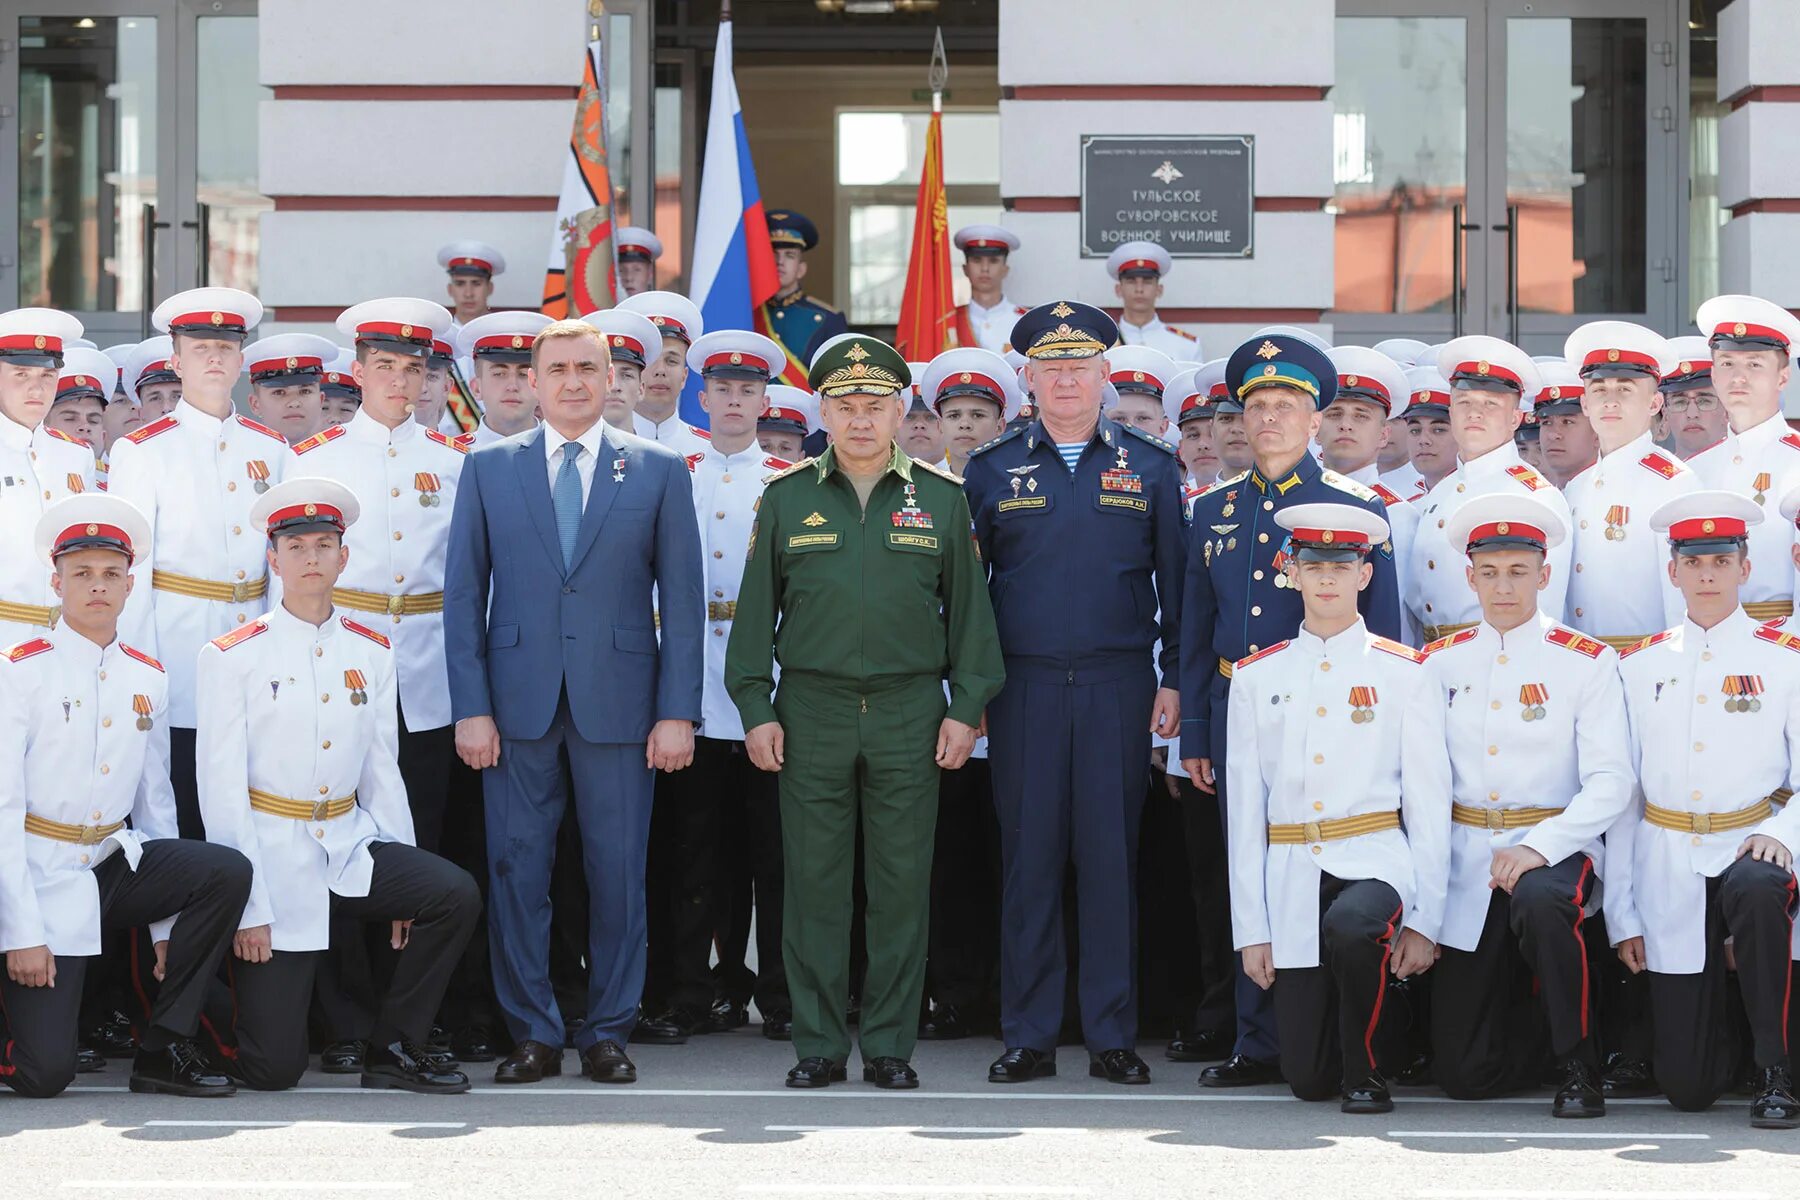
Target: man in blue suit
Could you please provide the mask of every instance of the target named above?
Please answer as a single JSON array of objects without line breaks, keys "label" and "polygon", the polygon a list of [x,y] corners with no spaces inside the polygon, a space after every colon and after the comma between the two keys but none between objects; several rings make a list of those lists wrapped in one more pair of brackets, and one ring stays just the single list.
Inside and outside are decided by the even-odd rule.
[{"label": "man in blue suit", "polygon": [[[561,1070],[564,1025],[548,979],[549,881],[558,826],[567,806],[560,756],[568,756],[590,897],[589,1002],[578,1044],[585,1073],[599,1083],[634,1083],[637,1071],[623,1048],[636,1023],[645,970],[644,873],[654,770],[673,771],[689,765],[701,712],[704,614],[701,552],[688,469],[678,454],[601,422],[601,402],[609,387],[610,357],[602,334],[584,321],[551,323],[535,337],[529,378],[544,424],[471,454],[459,483],[448,551],[445,588],[445,635],[458,754],[483,773],[490,874],[489,923],[496,991],[516,1048],[496,1069],[497,1083],[534,1083]],[[662,610],[660,647],[653,610],[653,588]]]}]

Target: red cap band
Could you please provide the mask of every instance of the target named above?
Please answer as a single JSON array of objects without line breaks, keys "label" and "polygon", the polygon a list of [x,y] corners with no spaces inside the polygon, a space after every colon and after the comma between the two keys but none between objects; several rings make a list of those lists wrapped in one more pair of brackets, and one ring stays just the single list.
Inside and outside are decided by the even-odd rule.
[{"label": "red cap band", "polygon": [[53,543],[52,557],[61,553],[64,548],[74,542],[99,538],[116,541],[123,544],[129,553],[132,548],[131,539],[124,529],[109,524],[89,523],[82,523],[67,527],[58,534]]},{"label": "red cap band", "polygon": [[996,249],[1009,250],[1010,246],[1007,242],[995,239],[984,239],[970,238],[964,244],[964,250],[977,249]]},{"label": "red cap band", "polygon": [[455,269],[461,267],[475,267],[490,274],[492,273],[492,263],[479,258],[464,256],[450,259],[447,265],[447,269]]},{"label": "red cap band", "polygon": [[1653,356],[1637,351],[1609,348],[1590,351],[1583,360],[1582,369],[1597,366],[1626,365],[1639,367],[1654,375],[1659,374],[1659,364]]},{"label": "red cap band", "polygon": [[1387,388],[1376,379],[1370,376],[1354,374],[1340,374],[1337,379],[1341,388],[1352,388],[1377,394],[1385,401],[1391,404],[1391,396]]},{"label": "red cap band", "polygon": [[1453,374],[1472,378],[1494,378],[1512,384],[1514,388],[1522,390],[1522,379],[1518,374],[1507,368],[1492,363],[1486,360],[1472,361],[1458,363]]},{"label": "red cap band", "polygon": [[1562,385],[1551,385],[1541,389],[1534,398],[1534,406],[1561,400],[1574,399],[1582,397],[1586,389]]},{"label": "red cap band", "polygon": [[244,316],[224,311],[214,310],[209,312],[184,314],[174,318],[169,323],[171,328],[182,326],[206,326],[220,328],[242,330],[246,323]]},{"label": "red cap band", "polygon": [[1159,391],[1163,390],[1164,382],[1152,374],[1142,371],[1123,370],[1113,372],[1110,376],[1110,382],[1116,385],[1123,383],[1148,383],[1152,385]]},{"label": "red cap band", "polygon": [[1541,529],[1523,522],[1513,521],[1509,522],[1502,521],[1488,523],[1476,526],[1469,532],[1466,545],[1473,546],[1477,543],[1499,537],[1507,537],[1530,540],[1542,544],[1548,543],[1547,534]]},{"label": "red cap band", "polygon": [[171,370],[168,360],[156,360],[144,366],[138,377],[140,382],[146,376],[158,372],[165,372]]},{"label": "red cap band", "polygon": [[0,337],[0,350],[33,350],[57,354],[62,353],[62,343],[60,338],[52,335],[15,334]]},{"label": "red cap band", "polygon": [[1183,400],[1178,410],[1179,414],[1185,414],[1194,410],[1211,406],[1212,397],[1206,394],[1196,393]]},{"label": "red cap band", "polygon": [[659,315],[648,318],[667,335],[671,334],[688,341],[692,340],[685,325],[674,318]]},{"label": "red cap band", "polygon": [[264,360],[252,363],[249,369],[252,374],[270,373],[288,371],[316,370],[322,368],[323,363],[321,358],[314,356],[287,356]]},{"label": "red cap band", "polygon": [[58,393],[90,387],[103,390],[104,386],[99,378],[84,374],[75,374],[61,377],[58,382]]},{"label": "red cap band", "polygon": [[759,419],[763,421],[790,421],[805,427],[807,423],[806,415],[797,409],[775,406],[770,406],[761,415]]},{"label": "red cap band", "polygon": [[1789,344],[1790,340],[1787,334],[1775,328],[1763,325],[1740,322],[1726,322],[1715,327],[1712,336],[1733,339],[1758,338],[1775,340],[1785,346]]},{"label": "red cap band", "polygon": [[1746,536],[1748,525],[1741,519],[1719,517],[1715,518],[1696,518],[1676,522],[1669,527],[1668,536],[1674,542],[1693,540],[1738,538]]},{"label": "red cap band", "polygon": [[772,374],[772,368],[768,362],[759,355],[737,351],[731,351],[711,355],[703,362],[703,370],[709,370],[715,367],[726,366],[748,366]]},{"label": "red cap band", "polygon": [[513,334],[497,334],[479,338],[473,347],[477,351],[488,349],[522,350],[529,349],[534,337],[515,333]]},{"label": "red cap band", "polygon": [[426,327],[409,324],[383,321],[371,321],[359,325],[356,332],[359,339],[371,335],[377,335],[409,341],[421,345],[429,345],[434,339],[434,331]]},{"label": "red cap band", "polygon": [[608,345],[613,348],[631,351],[641,358],[646,356],[645,348],[637,339],[621,334],[612,334]]},{"label": "red cap band", "polygon": [[278,526],[294,521],[323,521],[333,524],[341,531],[345,528],[343,514],[336,506],[315,503],[291,506],[277,510],[270,514],[267,524],[270,530],[276,530]]},{"label": "red cap band", "polygon": [[1128,260],[1120,264],[1119,269],[1120,273],[1130,270],[1149,269],[1161,274],[1161,263],[1150,259],[1140,258]]},{"label": "red cap band", "polygon": [[1361,531],[1312,528],[1296,528],[1290,531],[1294,541],[1320,545],[1346,545],[1354,547],[1367,547],[1370,543],[1369,536]]}]

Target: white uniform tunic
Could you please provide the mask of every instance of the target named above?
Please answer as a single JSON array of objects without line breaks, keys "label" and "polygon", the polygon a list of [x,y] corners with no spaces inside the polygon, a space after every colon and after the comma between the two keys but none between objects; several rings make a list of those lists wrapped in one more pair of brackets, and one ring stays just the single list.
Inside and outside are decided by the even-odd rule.
[{"label": "white uniform tunic", "polygon": [[[1444,533],[1447,519],[1467,501],[1481,495],[1510,493],[1530,495],[1554,509],[1567,526],[1570,517],[1567,502],[1550,481],[1522,461],[1511,441],[1477,458],[1460,464],[1421,499],[1414,501],[1420,519],[1408,570],[1402,573],[1404,602],[1422,628],[1472,623],[1481,619],[1479,604],[1465,574],[1469,562],[1461,546],[1451,546]],[[1567,540],[1547,553],[1551,574],[1548,585],[1539,595],[1540,611],[1558,617],[1564,612],[1572,544]]]},{"label": "white uniform tunic", "polygon": [[1014,304],[1004,295],[996,306],[985,308],[971,299],[963,308],[966,313],[967,322],[978,346],[1003,355],[1011,349],[1011,334],[1019,318],[1029,310],[1025,307]]},{"label": "white uniform tunic", "polygon": [[1421,497],[1429,490],[1425,485],[1425,478],[1411,463],[1407,462],[1379,476],[1380,482],[1406,500],[1412,501]]},{"label": "white uniform tunic", "polygon": [[653,422],[640,414],[633,412],[633,432],[639,436],[666,446],[684,457],[699,453],[705,453],[710,445],[710,436],[683,421],[675,414],[659,422]]},{"label": "white uniform tunic", "polygon": [[[509,435],[504,435],[494,430],[483,420],[470,432],[468,446],[470,451],[505,440]],[[535,427],[535,423],[526,430],[521,432],[528,432]]]},{"label": "white uniform tunic", "polygon": [[160,658],[169,671],[172,726],[187,729],[196,728],[195,662],[206,641],[234,629],[278,602],[278,589],[271,577],[267,596],[215,601],[152,588],[153,570],[246,589],[266,576],[266,540],[250,520],[250,510],[266,485],[272,486],[292,474],[293,453],[278,433],[235,413],[221,421],[181,400],[170,414],[125,436],[112,449],[108,493],[137,505],[151,526],[153,562],[140,560],[134,568],[135,583],[120,625],[121,637]]},{"label": "white uniform tunic", "polygon": [[[88,956],[101,954],[100,901],[92,870],[116,851],[136,870],[144,841],[177,837],[175,806],[168,773],[168,680],[157,661],[116,640],[104,649],[63,625],[46,635],[17,645],[0,658],[0,952],[46,945],[55,955]],[[131,825],[90,846],[27,834],[22,826],[28,813],[67,825],[106,826],[130,818]],[[167,939],[173,916],[151,925],[153,940]]]},{"label": "white uniform tunic", "polygon": [[1145,345],[1161,351],[1177,362],[1204,362],[1200,344],[1196,336],[1158,319],[1143,326],[1133,325],[1121,316],[1117,324],[1121,342],[1126,345]]},{"label": "white uniform tunic", "polygon": [[[1706,488],[1728,490],[1755,500],[1765,509],[1765,521],[1748,529],[1748,551],[1752,576],[1740,592],[1740,601],[1748,606],[1775,601],[1791,602],[1795,592],[1795,574],[1791,554],[1796,526],[1780,517],[1779,505],[1786,492],[1800,482],[1800,435],[1792,432],[1780,414],[1742,433],[1730,433],[1721,441],[1688,461]],[[1786,614],[1763,612],[1762,619]]]},{"label": "white uniform tunic", "polygon": [[[205,645],[199,660],[200,712],[197,763],[200,805],[209,840],[242,851],[254,868],[252,891],[239,928],[269,924],[277,952],[326,949],[331,895],[367,896],[374,862],[367,848],[372,841],[414,842],[413,823],[398,765],[394,658],[384,636],[338,612],[318,628],[277,606],[264,617]],[[358,804],[345,815],[329,820],[296,820],[252,810],[249,789],[311,804],[354,795]],[[356,703],[353,671],[360,674],[365,702]]]},{"label": "white uniform tunic", "polygon": [[687,459],[693,478],[693,499],[701,537],[707,611],[701,737],[742,742],[745,734],[741,719],[724,686],[725,655],[749,546],[749,541],[766,477],[792,464],[766,454],[753,440],[747,448],[728,456],[713,446]]},{"label": "white uniform tunic", "polygon": [[[1228,850],[1235,948],[1271,942],[1275,968],[1319,966],[1320,873],[1346,880],[1380,879],[1394,888],[1405,906],[1404,924],[1435,942],[1439,935],[1448,868],[1449,766],[1444,747],[1443,709],[1417,651],[1368,633],[1361,620],[1326,642],[1301,628],[1296,637],[1238,662],[1230,686],[1228,737]],[[1315,844],[1268,845],[1268,824],[1296,824],[1399,810],[1405,827]],[[1366,698],[1373,719],[1357,722],[1355,698]]]},{"label": "white uniform tunic", "polygon": [[1686,604],[1668,575],[1668,542],[1648,527],[1649,516],[1664,502],[1702,488],[1698,475],[1680,461],[1659,451],[1647,432],[1629,444],[1603,456],[1568,482],[1563,492],[1571,510],[1572,574],[1568,581],[1566,621],[1574,628],[1600,638],[1640,638],[1680,623]]},{"label": "white uniform tunic", "polygon": [[1536,826],[1492,829],[1453,824],[1450,831],[1451,869],[1441,944],[1467,952],[1477,949],[1490,905],[1492,853],[1524,844],[1554,865],[1580,851],[1593,859],[1595,875],[1604,875],[1601,837],[1631,803],[1635,782],[1629,757],[1624,705],[1614,649],[1539,615],[1503,635],[1487,622],[1428,647],[1427,670],[1437,688],[1436,702],[1444,707],[1455,803],[1483,811],[1529,808],[1562,809]]},{"label": "white uniform tunic", "polygon": [[[1794,763],[1800,762],[1800,639],[1756,623],[1741,609],[1709,631],[1687,621],[1620,657],[1632,746],[1643,801],[1687,813],[1726,813],[1749,807],[1778,789],[1795,785]],[[1698,974],[1704,965],[1705,880],[1726,870],[1749,835],[1772,835],[1791,850],[1800,848],[1800,804],[1791,804],[1756,827],[1700,834],[1651,826],[1635,804],[1607,834],[1608,869],[1604,905],[1609,935],[1615,945],[1632,936],[1644,936],[1649,970],[1672,974]],[[1733,677],[1747,677],[1757,705],[1742,711]]]},{"label": "white uniform tunic", "polygon": [[[1347,477],[1373,491],[1382,501],[1385,507],[1384,516],[1390,527],[1390,540],[1400,596],[1406,595],[1406,576],[1411,567],[1411,555],[1419,523],[1419,514],[1417,509],[1381,479],[1377,467],[1372,463],[1361,469],[1350,473]],[[1401,608],[1403,640],[1415,646],[1421,643],[1416,621],[1403,603]]]},{"label": "white uniform tunic", "polygon": [[[66,496],[95,489],[95,459],[87,444],[43,425],[31,429],[0,415],[0,602],[42,609],[54,609],[59,603],[50,587],[50,571],[39,559],[33,547],[34,529],[43,509]],[[10,644],[47,631],[48,626],[9,619],[0,613],[0,643]]]},{"label": "white uniform tunic", "polygon": [[401,708],[409,733],[442,728],[451,722],[441,602],[445,561],[456,487],[466,453],[443,435],[408,420],[391,431],[360,409],[348,423],[325,431],[296,445],[297,474],[330,478],[355,492],[362,514],[345,534],[350,556],[337,587],[393,598],[437,593],[436,612],[372,613],[339,600],[345,615],[386,633],[394,645]]}]

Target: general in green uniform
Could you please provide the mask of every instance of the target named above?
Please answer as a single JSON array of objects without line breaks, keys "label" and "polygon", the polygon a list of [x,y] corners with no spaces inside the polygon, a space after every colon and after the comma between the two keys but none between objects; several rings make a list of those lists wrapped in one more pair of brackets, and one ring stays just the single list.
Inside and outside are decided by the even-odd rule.
[{"label": "general in green uniform", "polygon": [[966,502],[957,477],[910,460],[894,442],[911,376],[900,354],[876,338],[852,335],[822,349],[808,376],[835,444],[768,481],[753,532],[725,664],[725,686],[744,719],[747,750],[761,768],[779,771],[785,874],[783,948],[793,1007],[793,1038],[799,1063],[787,1078],[791,1087],[822,1087],[845,1076],[851,1041],[846,1022],[855,837],[859,819],[864,838],[868,964],[862,995],[860,1038],[865,1078],[887,1088],[918,1086],[908,1061],[915,1042],[926,951],[929,883],[940,768],[955,768],[966,759],[986,705],[1002,686],[1004,669]]}]

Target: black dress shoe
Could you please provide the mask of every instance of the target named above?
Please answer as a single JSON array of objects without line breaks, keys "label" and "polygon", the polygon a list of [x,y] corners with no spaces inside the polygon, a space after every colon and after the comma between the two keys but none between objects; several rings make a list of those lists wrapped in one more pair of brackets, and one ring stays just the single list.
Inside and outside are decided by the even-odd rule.
[{"label": "black dress shoe", "polygon": [[1602,1090],[1605,1097],[1611,1099],[1640,1098],[1661,1094],[1650,1065],[1641,1061],[1615,1060],[1607,1069],[1602,1078]]},{"label": "black dress shoe", "polygon": [[845,1065],[820,1056],[803,1058],[787,1074],[785,1086],[798,1089],[817,1089],[826,1087],[833,1082],[847,1081],[847,1069]]},{"label": "black dress shoe", "polygon": [[631,1036],[631,1040],[640,1044],[663,1045],[678,1045],[687,1043],[688,1035],[681,1026],[667,1016],[650,1017],[641,1014]]},{"label": "black dress shoe", "polygon": [[1751,1124],[1753,1128],[1774,1129],[1789,1129],[1800,1127],[1800,1102],[1796,1101],[1791,1073],[1785,1064],[1767,1066],[1760,1072],[1758,1091],[1751,1104]]},{"label": "black dress shoe", "polygon": [[715,1001],[707,1015],[705,1033],[724,1033],[734,1031],[747,1025],[749,1021],[748,1006],[728,997],[721,997]]},{"label": "black dress shoe", "polygon": [[988,1075],[988,1082],[1002,1084],[1022,1083],[1041,1078],[1053,1077],[1057,1074],[1054,1056],[1034,1049],[1021,1047],[1008,1049],[991,1064]]},{"label": "black dress shoe", "polygon": [[1563,1078],[1554,1097],[1552,1111],[1553,1117],[1573,1119],[1601,1117],[1605,1115],[1605,1096],[1597,1071],[1585,1061],[1573,1059],[1564,1064]]},{"label": "black dress shoe", "polygon": [[471,1086],[468,1077],[459,1070],[442,1068],[437,1055],[427,1048],[403,1039],[383,1046],[374,1046],[365,1054],[360,1083],[362,1087],[373,1089],[394,1089],[423,1094],[457,1094],[467,1092]]},{"label": "black dress shoe", "polygon": [[1149,1066],[1134,1052],[1127,1049],[1114,1049],[1102,1052],[1090,1060],[1089,1076],[1105,1078],[1110,1083],[1134,1085],[1151,1083],[1151,1078]]},{"label": "black dress shoe", "polygon": [[924,1040],[959,1040],[969,1036],[969,1030],[958,1008],[953,1005],[939,1005],[919,1024],[918,1037]]},{"label": "black dress shoe", "polygon": [[879,1088],[893,1090],[905,1090],[916,1089],[919,1085],[919,1077],[907,1060],[889,1056],[879,1056],[865,1063],[863,1069],[864,1082],[870,1082]]},{"label": "black dress shoe", "polygon": [[1421,1052],[1416,1054],[1397,1071],[1393,1073],[1393,1084],[1401,1086],[1429,1086],[1432,1082],[1432,1059],[1429,1053]]},{"label": "black dress shoe", "polygon": [[1394,1107],[1386,1081],[1380,1075],[1372,1075],[1345,1086],[1340,1106],[1341,1113],[1357,1115],[1391,1113]]},{"label": "black dress shoe", "polygon": [[768,1040],[787,1042],[792,1040],[792,1015],[786,1010],[776,1010],[765,1015],[762,1024],[762,1036]]},{"label": "black dress shoe", "polygon": [[449,1054],[451,1050],[451,1035],[449,1030],[443,1026],[435,1024],[431,1027],[426,1039],[425,1048],[435,1054]]},{"label": "black dress shoe", "polygon": [[100,1050],[83,1045],[78,1047],[76,1059],[76,1070],[77,1074],[98,1072],[104,1070],[106,1066],[106,1058]]},{"label": "black dress shoe", "polygon": [[137,1048],[130,1020],[115,1010],[97,1025],[85,1033],[81,1039],[81,1045],[98,1051],[107,1058],[129,1058],[135,1055]]},{"label": "black dress shoe", "polygon": [[127,1087],[132,1093],[165,1094],[198,1098],[227,1097],[235,1094],[236,1088],[226,1076],[216,1073],[192,1041],[178,1040],[164,1050],[156,1051],[140,1048],[135,1056]]},{"label": "black dress shoe", "polygon": [[349,1074],[362,1072],[368,1044],[365,1040],[351,1040],[331,1043],[320,1054],[321,1072],[328,1074]]},{"label": "black dress shoe", "polygon": [[495,1071],[495,1082],[499,1084],[525,1084],[536,1083],[547,1077],[560,1075],[562,1070],[563,1048],[527,1039],[519,1042],[511,1053],[500,1062]]},{"label": "black dress shoe", "polygon": [[485,1025],[473,1025],[456,1032],[451,1039],[451,1052],[460,1063],[483,1063],[494,1061],[498,1056],[493,1044],[491,1032]]},{"label": "black dress shoe", "polygon": [[1276,1063],[1256,1059],[1240,1054],[1234,1054],[1224,1062],[1203,1070],[1198,1080],[1201,1087],[1228,1088],[1262,1085],[1281,1081],[1280,1069]]},{"label": "black dress shoe", "polygon": [[614,1084],[628,1084],[637,1082],[637,1074],[635,1066],[619,1043],[610,1039],[606,1039],[591,1045],[582,1055],[584,1070],[588,1078],[597,1083]]},{"label": "black dress shoe", "polygon": [[1215,1062],[1227,1059],[1231,1055],[1233,1040],[1231,1035],[1214,1031],[1207,1031],[1195,1034],[1186,1034],[1179,1031],[1168,1041],[1164,1057],[1173,1062]]}]

